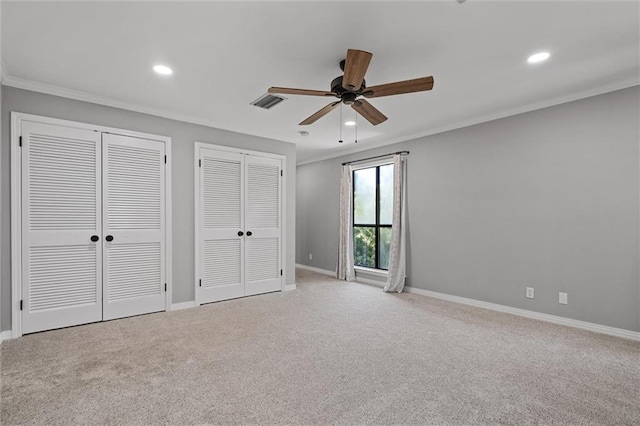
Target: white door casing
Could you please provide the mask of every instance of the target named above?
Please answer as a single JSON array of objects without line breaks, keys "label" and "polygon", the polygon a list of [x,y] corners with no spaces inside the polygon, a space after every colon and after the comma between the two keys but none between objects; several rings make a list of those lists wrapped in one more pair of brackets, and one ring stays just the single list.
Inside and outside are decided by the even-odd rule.
[{"label": "white door casing", "polygon": [[107,320],[164,310],[166,305],[165,256],[165,229],[166,225],[165,208],[165,146],[162,142],[112,134],[102,133],[103,165],[102,169],[103,201],[103,237],[102,242],[104,249],[103,278],[103,319]]},{"label": "white door casing", "polygon": [[246,266],[245,295],[251,295],[281,290],[281,263],[280,258],[281,248],[281,163],[280,159],[263,157],[252,155],[245,155],[246,206],[245,223],[246,236],[245,261]]},{"label": "white door casing", "polygon": [[242,154],[204,149],[200,149],[199,169],[199,192],[198,201],[199,243],[200,263],[199,267],[198,302],[205,303],[240,297],[244,296],[244,257],[245,243],[243,222],[244,210],[244,163]]},{"label": "white door casing", "polygon": [[282,156],[250,152],[205,144],[196,143],[196,169],[195,178],[197,191],[196,198],[196,303],[200,304],[257,294],[283,290],[282,259],[282,225],[283,219],[282,204]]},{"label": "white door casing", "polygon": [[27,333],[102,320],[102,298],[100,278],[102,267],[102,248],[100,239],[91,241],[101,236],[101,194],[100,171],[101,164],[100,133],[88,130],[24,121],[21,128],[22,140],[22,254],[22,314],[23,332]]}]

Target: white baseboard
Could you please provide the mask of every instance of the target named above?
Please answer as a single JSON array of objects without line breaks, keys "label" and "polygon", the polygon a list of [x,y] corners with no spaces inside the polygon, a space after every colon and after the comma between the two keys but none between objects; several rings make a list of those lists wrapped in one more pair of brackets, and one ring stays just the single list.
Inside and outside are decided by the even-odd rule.
[{"label": "white baseboard", "polygon": [[362,267],[357,266],[354,268],[356,276],[359,274],[370,275],[368,276],[378,277],[386,281],[386,280],[388,276],[388,270],[384,270]]},{"label": "white baseboard", "polygon": [[171,309],[172,311],[176,310],[185,309],[191,308],[196,306],[195,301],[190,301],[188,302],[184,302],[173,304],[171,305]]},{"label": "white baseboard", "polygon": [[296,268],[298,268],[303,269],[322,274],[331,276],[336,277],[336,271],[332,271],[318,268],[301,264],[296,264]]},{"label": "white baseboard", "polygon": [[[367,278],[359,277],[356,276],[356,282],[362,283],[382,288],[385,286],[386,281],[379,281]],[[406,286],[405,289],[407,288]]]},{"label": "white baseboard", "polygon": [[[336,278],[336,271],[332,271],[318,268],[305,265],[301,264],[296,264],[296,268],[298,268],[307,270]],[[358,272],[356,269],[356,281],[361,283],[368,284],[380,287],[384,287],[386,280],[386,276],[384,281],[378,281],[371,279],[358,276]],[[367,274],[367,271],[363,271],[363,273]]]},{"label": "white baseboard", "polygon": [[[404,292],[435,298],[482,308],[505,313],[571,327],[633,340],[640,341],[640,332],[636,332],[628,330],[572,319],[508,306],[457,296],[426,290],[409,286],[404,286]],[[358,277],[356,282],[383,288],[385,283],[370,279]]]},{"label": "white baseboard", "polygon": [[0,343],[1,343],[6,340],[12,339],[12,332],[11,330],[7,330],[7,331],[0,332]]},{"label": "white baseboard", "polygon": [[637,341],[640,341],[640,332],[632,331],[593,323],[537,312],[513,307],[487,302],[422,289],[408,286],[405,286],[404,291],[410,293],[441,299],[449,301],[473,306],[533,319],[590,331],[624,338]]},{"label": "white baseboard", "polygon": [[284,291],[288,291],[295,290],[297,288],[296,284],[291,284],[289,285],[285,285]]}]

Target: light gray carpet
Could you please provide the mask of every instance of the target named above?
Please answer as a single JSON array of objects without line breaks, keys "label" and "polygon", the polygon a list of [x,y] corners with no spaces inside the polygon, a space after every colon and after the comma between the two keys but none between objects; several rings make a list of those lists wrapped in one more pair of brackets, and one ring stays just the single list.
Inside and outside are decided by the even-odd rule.
[{"label": "light gray carpet", "polygon": [[160,313],[30,335],[2,344],[2,383],[1,424],[298,424],[616,424],[640,424],[640,344],[628,341],[411,294],[391,295],[368,285],[344,283],[299,270],[297,291],[263,295],[167,313]]}]

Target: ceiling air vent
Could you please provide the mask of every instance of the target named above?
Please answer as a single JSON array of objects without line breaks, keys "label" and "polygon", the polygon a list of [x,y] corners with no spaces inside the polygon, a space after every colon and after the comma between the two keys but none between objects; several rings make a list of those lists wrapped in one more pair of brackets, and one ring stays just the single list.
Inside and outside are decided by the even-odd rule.
[{"label": "ceiling air vent", "polygon": [[267,93],[254,101],[250,104],[264,109],[269,109],[287,99],[281,96],[271,94]]}]

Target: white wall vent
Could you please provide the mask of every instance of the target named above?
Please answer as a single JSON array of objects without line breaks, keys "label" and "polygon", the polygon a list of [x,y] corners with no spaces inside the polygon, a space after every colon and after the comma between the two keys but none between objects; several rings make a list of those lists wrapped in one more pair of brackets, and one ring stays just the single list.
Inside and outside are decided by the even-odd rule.
[{"label": "white wall vent", "polygon": [[264,109],[269,109],[287,99],[287,98],[278,95],[274,95],[267,93],[252,102],[250,104]]}]

